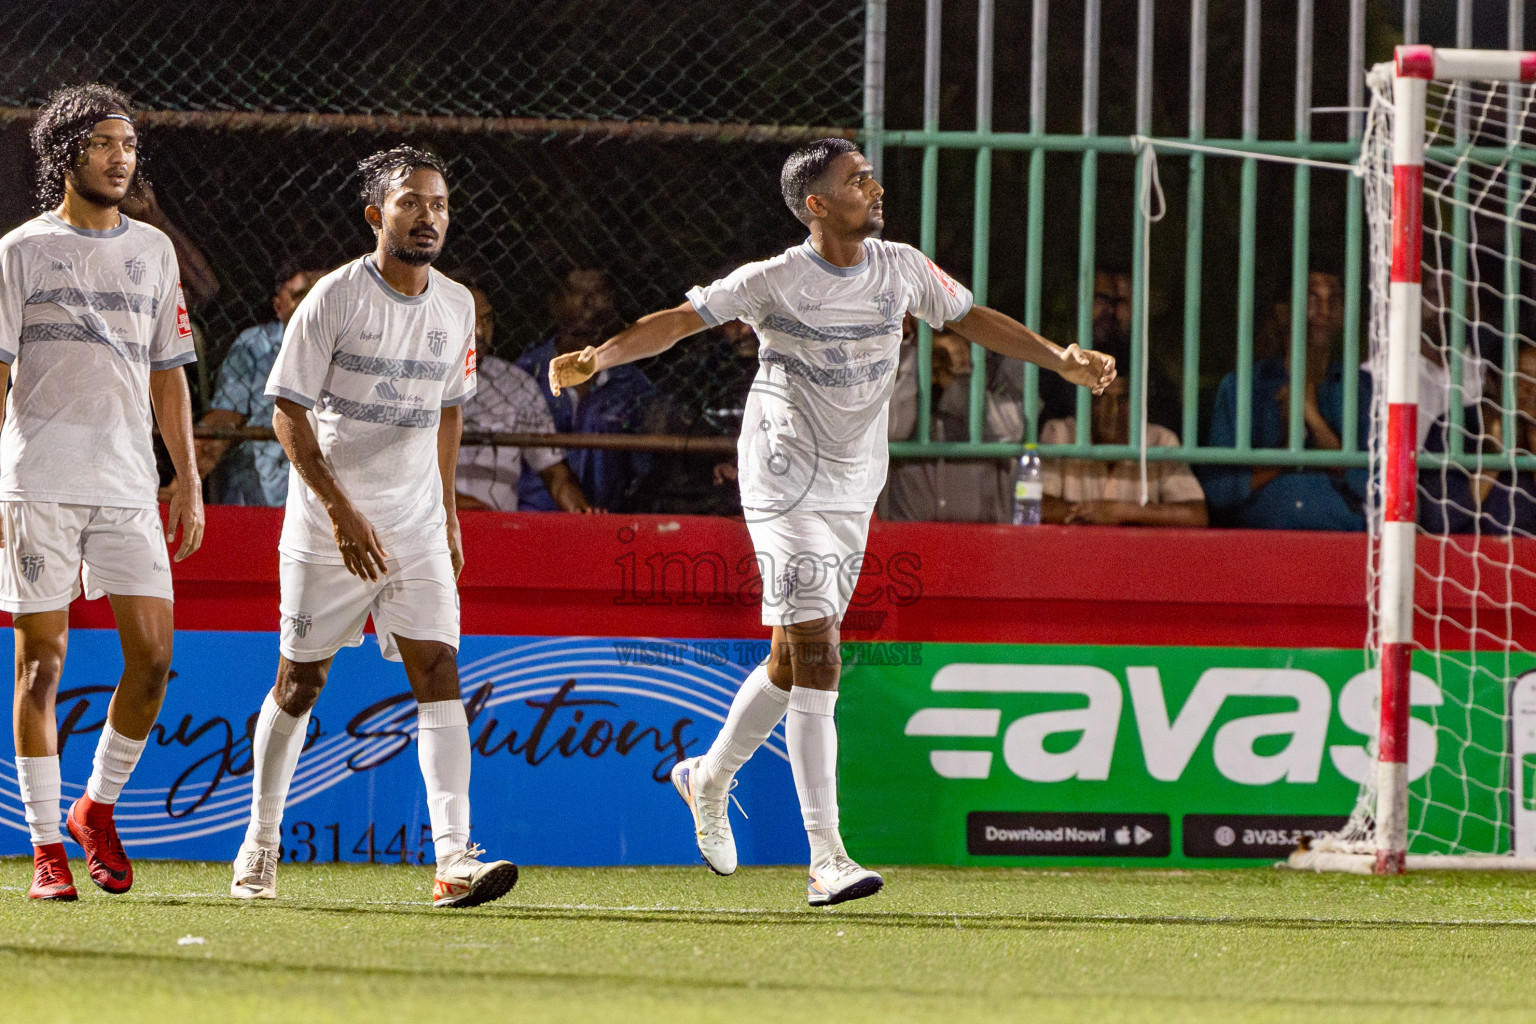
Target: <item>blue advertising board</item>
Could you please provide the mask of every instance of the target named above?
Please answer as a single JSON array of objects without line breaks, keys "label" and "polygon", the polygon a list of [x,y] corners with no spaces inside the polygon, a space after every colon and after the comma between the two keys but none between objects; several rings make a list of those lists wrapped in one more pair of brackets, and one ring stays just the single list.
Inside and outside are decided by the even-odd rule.
[{"label": "blue advertising board", "polygon": [[[471,723],[473,836],[491,855],[536,865],[697,864],[691,818],[667,779],[673,763],[708,749],[741,682],[767,650],[762,642],[645,640],[621,638],[464,636],[460,653],[462,689]],[[130,856],[232,860],[248,820],[251,792],[251,731],[278,662],[276,633],[178,632],[168,696],[139,766],[117,806],[117,823]],[[341,651],[313,714],[282,825],[285,861],[431,863],[432,845],[415,744],[415,707],[401,666],[383,660],[371,635],[362,647]],[[74,630],[59,695],[58,716],[65,807],[83,792],[102,723],[122,662],[115,631]],[[740,774],[737,794],[751,818],[731,814],[742,864],[798,864],[808,857],[781,726]],[[0,789],[0,854],[30,853],[7,729]]]}]

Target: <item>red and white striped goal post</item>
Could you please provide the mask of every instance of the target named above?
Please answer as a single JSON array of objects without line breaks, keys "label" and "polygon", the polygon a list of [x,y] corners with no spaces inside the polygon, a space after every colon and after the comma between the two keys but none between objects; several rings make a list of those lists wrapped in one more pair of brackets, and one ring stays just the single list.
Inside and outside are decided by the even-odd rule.
[{"label": "red and white striped goal post", "polygon": [[1436,79],[1536,83],[1536,52],[1445,49],[1422,45],[1397,46],[1395,53],[1392,216],[1387,373],[1388,416],[1385,443],[1378,613],[1382,683],[1380,706],[1375,871],[1379,874],[1400,874],[1407,868],[1408,736],[1414,609],[1419,337],[1421,330],[1421,290],[1424,145],[1427,82]]}]

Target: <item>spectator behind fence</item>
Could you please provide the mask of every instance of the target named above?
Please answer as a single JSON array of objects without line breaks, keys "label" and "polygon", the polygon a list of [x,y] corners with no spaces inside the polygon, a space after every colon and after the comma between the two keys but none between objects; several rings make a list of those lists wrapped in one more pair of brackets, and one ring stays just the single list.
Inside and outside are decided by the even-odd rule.
[{"label": "spectator behind fence", "polygon": [[[1128,273],[1102,268],[1095,272],[1092,311],[1092,348],[1113,355],[1123,375],[1129,375],[1131,360],[1132,280]],[[1178,401],[1179,387],[1155,359],[1148,365],[1148,414],[1151,421],[1171,428],[1181,422],[1182,411]],[[1078,390],[1054,374],[1040,374],[1039,391],[1045,420],[1075,416]]]},{"label": "spectator behind fence", "polygon": [[[271,302],[275,319],[243,330],[220,365],[209,409],[199,425],[227,429],[243,426],[271,428],[274,400],[265,395],[267,381],[282,340],[285,325],[310,288],[327,271],[313,259],[288,260],[277,270]],[[217,504],[282,507],[287,499],[289,461],[278,441],[234,441],[205,439],[195,442],[199,471],[208,481],[209,500]]]},{"label": "spectator behind fence", "polygon": [[[646,422],[646,409],[656,390],[642,370],[630,364],[605,370],[590,381],[554,396],[549,388],[547,367],[554,356],[598,345],[622,325],[616,313],[612,287],[606,272],[600,270],[578,269],[567,273],[550,304],[557,325],[555,335],[524,353],[515,364],[534,378],[547,403],[557,433],[633,433]],[[612,511],[628,511],[633,485],[651,471],[651,457],[648,453],[574,448],[566,457],[586,497],[596,507]],[[525,510],[555,511],[558,507],[540,478],[525,474],[519,480],[519,506]]]},{"label": "spectator behind fence", "polygon": [[[1368,471],[1298,467],[1208,465],[1201,472],[1213,522],[1219,525],[1272,529],[1363,531]],[[1343,324],[1342,291],[1339,279],[1331,273],[1313,272],[1309,276],[1304,407],[1307,450],[1341,450],[1344,387],[1342,363],[1331,354]],[[1289,308],[1277,303],[1265,334],[1271,345],[1283,345],[1283,352],[1258,360],[1252,369],[1251,437],[1254,448],[1281,448],[1287,444],[1289,409]],[[1236,372],[1227,374],[1219,386],[1208,440],[1212,447],[1232,447],[1236,440]],[[1369,436],[1371,377],[1361,373],[1357,393],[1357,434],[1363,445]]]},{"label": "spectator behind fence", "polygon": [[[989,458],[893,459],[880,506],[880,516],[893,520],[967,522],[1003,522],[1011,520],[1012,460]],[[967,441],[969,437],[969,391],[973,369],[970,343],[950,332],[935,332],[932,347],[931,441]],[[911,439],[916,431],[919,396],[917,322],[910,314],[905,318],[895,388],[889,405],[889,439],[899,441]],[[1019,401],[1002,386],[999,373],[992,373],[986,395],[984,441],[1019,442],[1024,428]]]},{"label": "spectator behind fence", "polygon": [[[475,301],[475,330],[478,386],[475,394],[463,404],[464,431],[551,434],[555,426],[538,386],[528,373],[494,353],[495,312],[484,289],[471,281],[459,278],[469,289]],[[459,509],[489,508],[501,511],[518,510],[518,485],[524,463],[538,474],[561,511],[593,512],[560,448],[524,448],[506,445],[464,445],[460,449],[455,486]]]},{"label": "spectator behind fence", "polygon": [[[1503,411],[1494,401],[1495,388],[1481,389],[1481,404],[1465,413],[1466,428],[1470,434],[1468,450],[1473,453],[1480,443],[1487,462],[1480,474],[1452,466],[1420,472],[1419,524],[1428,532],[1536,536],[1536,473],[1497,468],[1508,459],[1503,436]],[[1536,349],[1523,342],[1517,357],[1516,398],[1516,454],[1528,455],[1536,451]]]},{"label": "spectator behind fence", "polygon": [[[1147,504],[1141,504],[1141,469],[1139,460],[1108,461],[1076,457],[1063,459],[1047,458],[1042,461],[1043,519],[1048,523],[1204,527],[1209,522],[1202,487],[1187,464],[1167,461],[1147,462]],[[1127,378],[1117,377],[1091,404],[1091,443],[1102,445],[1129,445],[1132,409]],[[1073,444],[1076,439],[1076,417],[1063,417],[1047,421],[1040,433],[1041,445]],[[1147,447],[1178,447],[1181,441],[1172,430],[1150,421],[1146,426]]]}]

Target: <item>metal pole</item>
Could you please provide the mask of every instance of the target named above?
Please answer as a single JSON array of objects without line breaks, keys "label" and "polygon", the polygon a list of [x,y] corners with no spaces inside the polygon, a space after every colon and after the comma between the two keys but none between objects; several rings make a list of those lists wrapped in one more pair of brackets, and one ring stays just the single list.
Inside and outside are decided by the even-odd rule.
[{"label": "metal pole", "polygon": [[[1346,183],[1346,207],[1344,277],[1343,402],[1341,445],[1346,452],[1358,450],[1358,387],[1360,356],[1362,280],[1363,184],[1360,178],[1350,175]],[[1363,134],[1364,114],[1358,110],[1364,103],[1364,72],[1365,0],[1351,0],[1349,39],[1348,94],[1351,111],[1348,116],[1349,138],[1357,142]]]},{"label": "metal pole", "polygon": [[[1077,343],[1085,350],[1093,346],[1092,318],[1096,265],[1097,151],[1090,149],[1084,152],[1081,173],[1081,187],[1079,237]],[[1100,0],[1085,0],[1082,113],[1082,134],[1087,138],[1098,134]],[[1090,392],[1079,387],[1076,397],[1076,444],[1091,445]]]},{"label": "metal pole", "polygon": [[[974,202],[972,291],[977,304],[985,305],[988,297],[992,148],[983,145],[976,153]],[[992,131],[994,31],[995,0],[979,0],[977,34],[976,130],[984,139]],[[984,439],[987,351],[973,342],[971,349],[972,368],[969,396],[969,435],[972,443],[981,443]]]},{"label": "metal pole", "polygon": [[[1449,300],[1451,306],[1449,348],[1446,357],[1450,383],[1448,406],[1447,452],[1456,456],[1465,452],[1465,436],[1463,360],[1467,342],[1465,281],[1468,273],[1469,218],[1467,206],[1470,194],[1470,180],[1465,162],[1459,160],[1453,187],[1456,201],[1452,208],[1452,259],[1450,295],[1441,294],[1442,302]],[[1455,143],[1458,148],[1466,145],[1470,136],[1469,113],[1465,82],[1452,85],[1455,91]],[[1456,46],[1463,49],[1472,48],[1472,0],[1457,0]]]},{"label": "metal pole", "polygon": [[[1184,355],[1182,390],[1182,443],[1185,448],[1198,446],[1199,382],[1203,244],[1203,214],[1205,153],[1192,153],[1189,159],[1189,179],[1186,229]],[[1206,53],[1208,28],[1207,0],[1192,0],[1189,72],[1190,88],[1188,135],[1194,142],[1205,137],[1206,73]]]},{"label": "metal pole", "polygon": [[[1026,253],[1025,325],[1036,331],[1041,330],[1042,310],[1043,237],[1045,150],[1036,149],[1031,152],[1029,166]],[[1044,135],[1048,41],[1048,0],[1034,0],[1031,37],[1030,132],[1038,137]],[[1024,367],[1023,396],[1023,414],[1026,443],[1038,442],[1039,420],[1039,367],[1027,362]]]},{"label": "metal pole", "polygon": [[[1506,174],[1504,294],[1504,329],[1502,395],[1504,452],[1512,457],[1518,448],[1516,392],[1521,286],[1521,242],[1520,214],[1525,165],[1516,158],[1511,158]],[[1521,141],[1521,83],[1509,82],[1505,141],[1512,147]],[[1507,49],[1517,51],[1524,49],[1524,0],[1509,0],[1507,11]]]},{"label": "metal pole", "polygon": [[[1241,174],[1238,284],[1235,448],[1242,449],[1252,447],[1252,405],[1257,179],[1257,161],[1250,157],[1244,159]],[[1261,0],[1246,0],[1245,11],[1243,92],[1243,140],[1256,140],[1258,133],[1259,46],[1261,19]]]},{"label": "metal pole", "polygon": [[[1293,210],[1290,363],[1290,379],[1288,421],[1288,447],[1294,451],[1304,450],[1306,438],[1304,411],[1309,325],[1307,315],[1309,286],[1310,168],[1300,165],[1294,171]],[[1296,80],[1294,98],[1294,131],[1297,142],[1309,142],[1313,61],[1312,0],[1298,0],[1296,31]]]},{"label": "metal pole", "polygon": [[[942,0],[927,0],[925,30],[924,99],[924,131],[929,134],[939,131],[940,70],[942,23]],[[924,146],[920,223],[920,248],[930,259],[936,255],[939,146],[934,143]],[[920,320],[918,339],[918,392],[917,441],[931,442],[932,330],[926,322]]]},{"label": "metal pole", "polygon": [[866,35],[864,97],[864,128],[863,153],[871,165],[876,179],[883,177],[883,140],[885,105],[885,83],[887,0],[866,0]]},{"label": "metal pole", "polygon": [[1403,40],[1405,45],[1412,45],[1419,42],[1419,0],[1404,0]]},{"label": "metal pole", "polygon": [[[1145,235],[1147,212],[1142,208],[1141,197],[1144,174],[1142,161],[1137,158],[1133,181],[1134,202],[1131,276],[1132,292],[1130,371],[1130,445],[1140,448],[1141,442],[1143,411],[1146,400],[1144,364],[1149,357],[1146,348],[1148,342],[1143,327],[1143,313],[1147,300],[1146,240]],[[1153,34],[1153,0],[1138,0],[1137,66],[1135,132],[1143,136],[1151,137]]]}]

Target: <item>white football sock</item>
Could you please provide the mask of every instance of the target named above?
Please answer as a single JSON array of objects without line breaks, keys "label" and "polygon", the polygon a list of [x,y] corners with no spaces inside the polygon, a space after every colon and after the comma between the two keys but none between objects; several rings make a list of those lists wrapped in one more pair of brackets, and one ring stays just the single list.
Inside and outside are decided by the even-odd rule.
[{"label": "white football sock", "polygon": [[469,789],[471,762],[471,751],[466,712],[460,699],[418,704],[418,756],[427,794],[429,814],[437,863],[444,864],[467,848],[470,831]]},{"label": "white football sock", "polygon": [[276,850],[280,843],[283,811],[296,766],[307,735],[309,712],[296,717],[283,711],[270,690],[262,705],[252,743],[253,757],[253,789],[251,819],[246,834],[246,845]]},{"label": "white football sock", "polygon": [[93,761],[93,768],[87,786],[86,793],[92,801],[102,804],[115,804],[146,746],[147,739],[133,740],[117,732],[109,722],[104,724]]},{"label": "white football sock", "polygon": [[830,830],[835,836],[838,825],[838,812],[836,786],[837,754],[837,736],[834,715],[837,691],[819,690],[796,686],[791,690],[786,728],[790,763],[805,827],[812,841],[813,863],[817,863],[818,832]]},{"label": "white football sock", "polygon": [[17,769],[20,794],[31,839],[33,846],[45,846],[62,843],[60,802],[61,792],[61,779],[58,755],[39,757],[16,757],[15,762]]},{"label": "white football sock", "polygon": [[714,741],[700,763],[700,788],[716,791],[729,783],[734,775],[758,749],[784,717],[790,700],[790,693],[775,686],[769,679],[766,666],[759,665],[744,681],[733,701],[726,720]]}]

